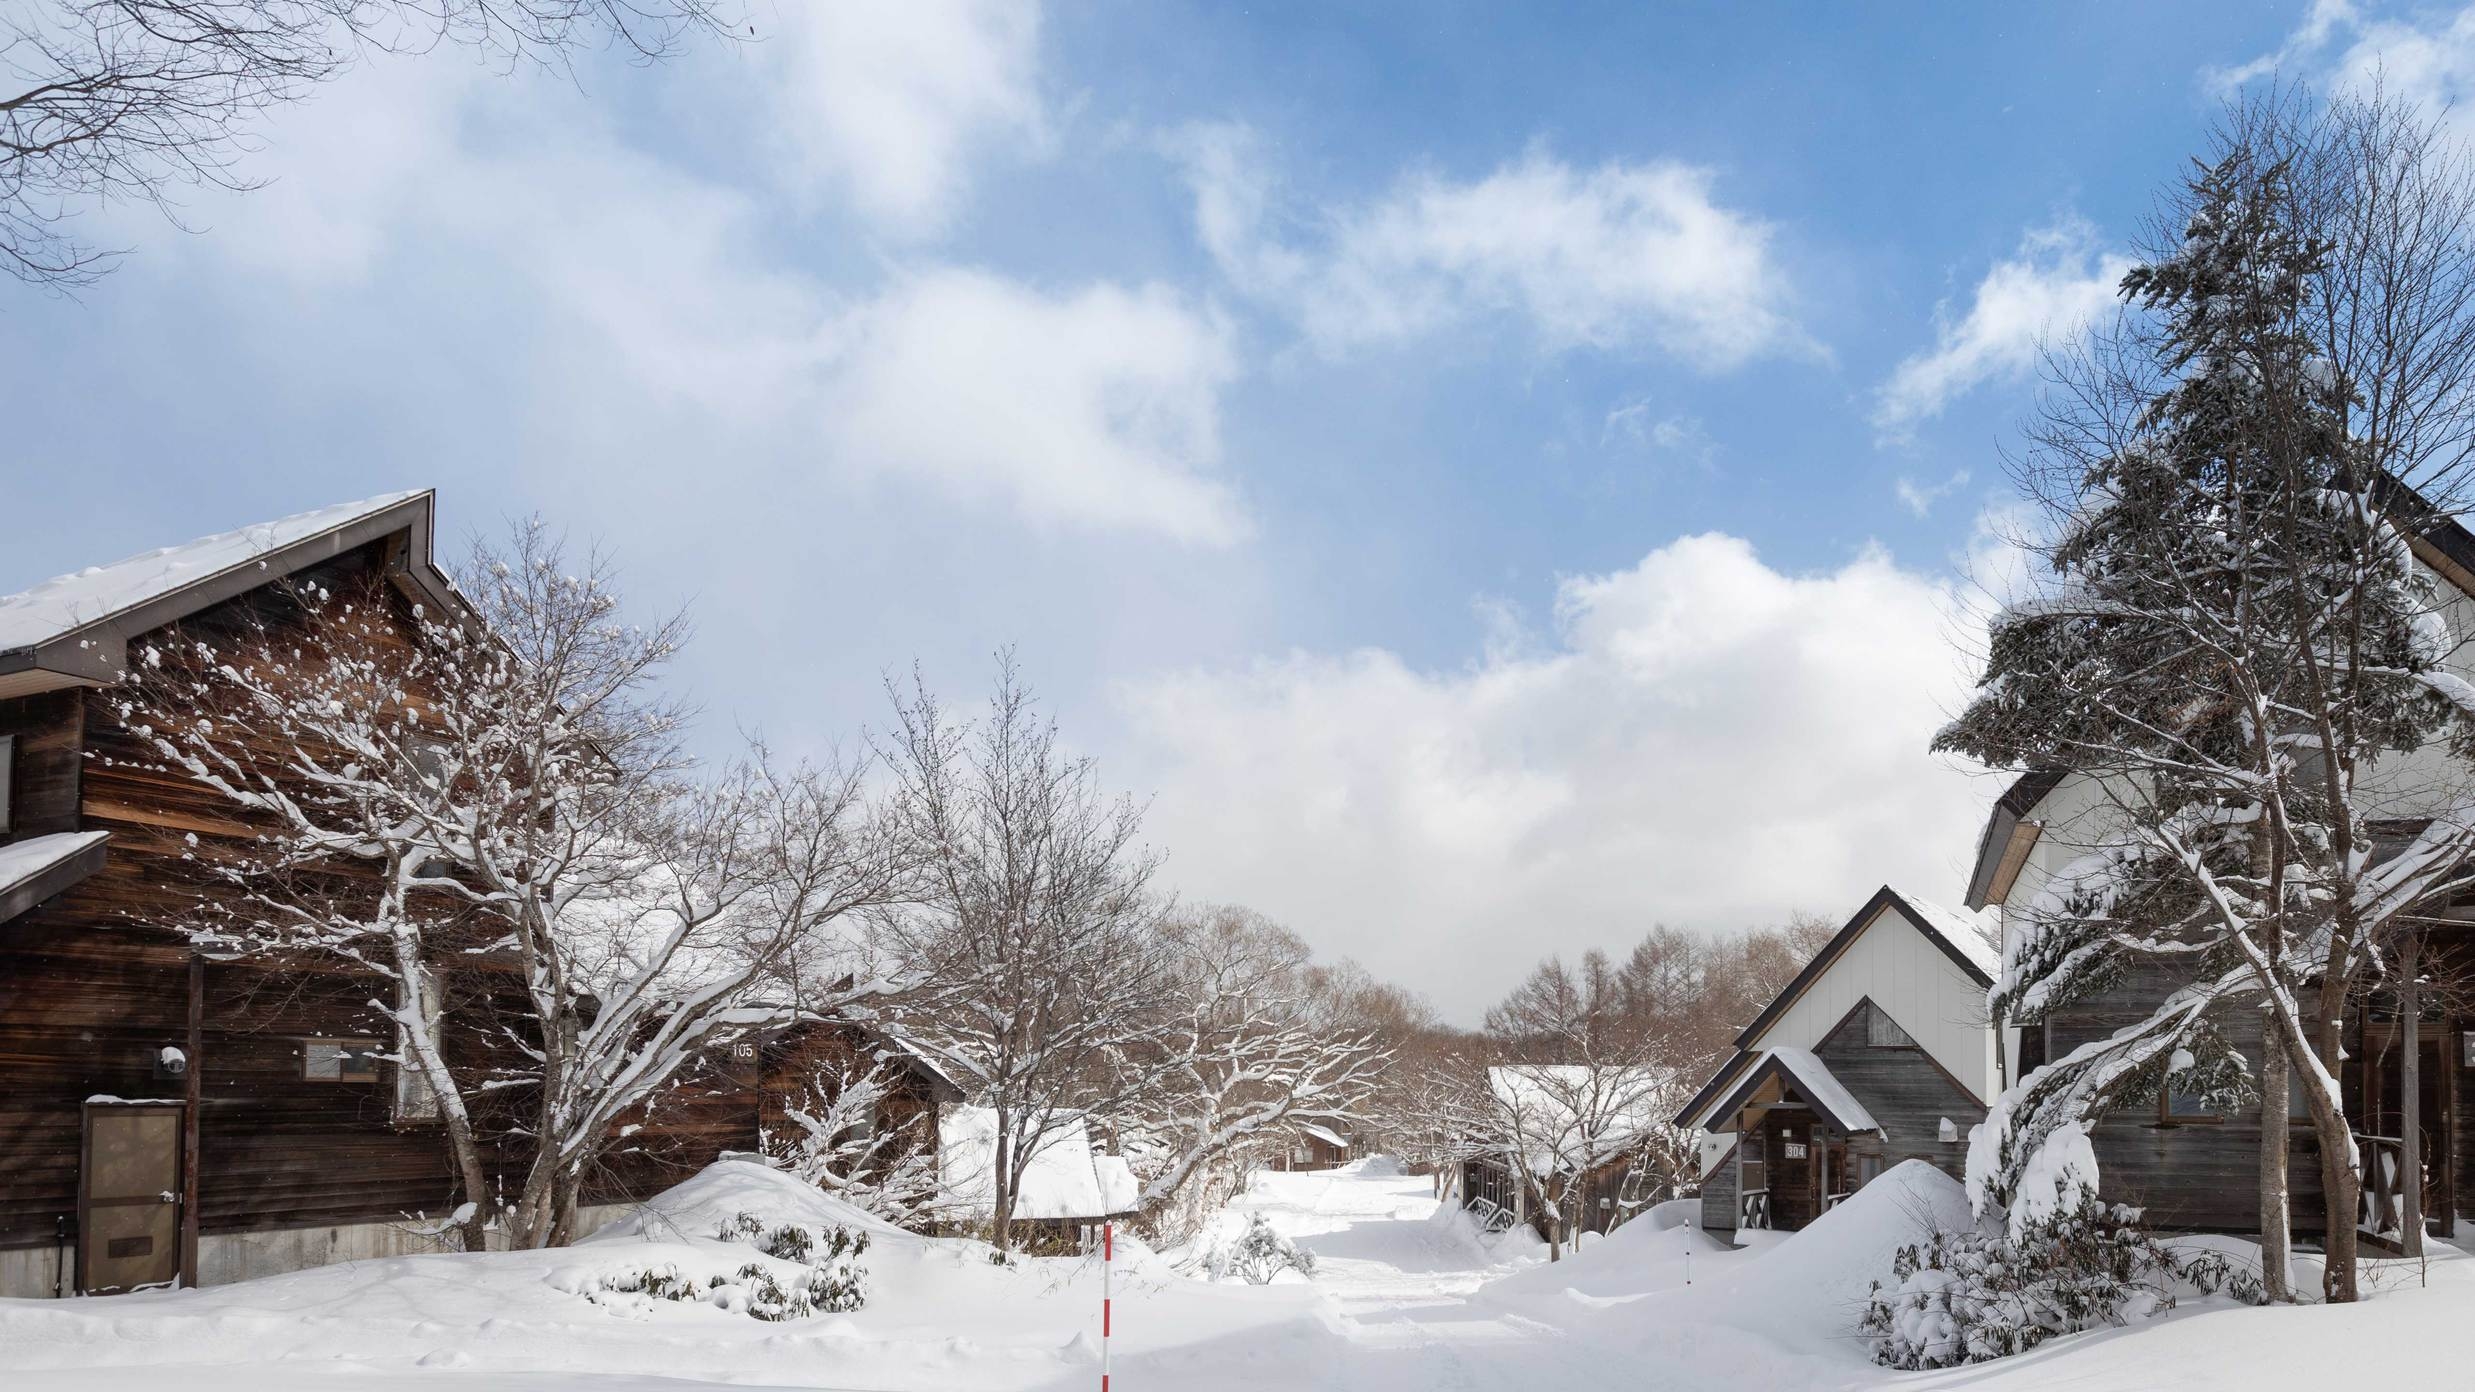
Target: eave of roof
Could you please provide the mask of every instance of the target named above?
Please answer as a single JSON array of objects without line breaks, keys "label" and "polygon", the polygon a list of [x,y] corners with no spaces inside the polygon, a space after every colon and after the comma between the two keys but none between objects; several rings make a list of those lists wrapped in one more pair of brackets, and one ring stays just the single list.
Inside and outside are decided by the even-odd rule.
[{"label": "eave of roof", "polygon": [[53,833],[0,845],[0,923],[8,922],[98,872],[106,861],[108,833],[97,831]]},{"label": "eave of roof", "polygon": [[1880,1124],[1818,1057],[1802,1049],[1765,1050],[1752,1068],[1709,1113],[1719,1116],[1742,1108],[1762,1082],[1775,1077],[1793,1085],[1808,1104],[1836,1129],[1847,1133],[1880,1132]]},{"label": "eave of roof", "polygon": [[[2475,597],[2475,534],[2458,517],[2434,505],[2410,486],[2384,473],[2375,483],[2375,499],[2403,526],[2416,557],[2470,597]],[[2031,769],[2017,776],[1990,810],[1980,837],[1964,901],[1969,909],[1981,909],[1994,901],[1994,880],[2015,827],[2068,776],[2065,769]]]},{"label": "eave of roof", "polygon": [[[468,607],[433,557],[434,492],[421,490],[328,509],[333,522],[320,515],[315,529],[254,550],[233,549],[229,560],[191,578],[154,588],[137,585],[126,599],[102,599],[92,612],[77,612],[72,620],[39,625],[26,640],[0,652],[0,698],[114,681],[124,672],[129,638],[179,620],[285,576],[401,532],[407,539],[394,573],[422,599],[443,614],[468,613]],[[183,549],[178,547],[113,563],[117,567],[159,562]],[[215,542],[245,540],[250,527],[187,543],[193,547]],[[60,577],[5,600],[22,601],[77,577]]]}]

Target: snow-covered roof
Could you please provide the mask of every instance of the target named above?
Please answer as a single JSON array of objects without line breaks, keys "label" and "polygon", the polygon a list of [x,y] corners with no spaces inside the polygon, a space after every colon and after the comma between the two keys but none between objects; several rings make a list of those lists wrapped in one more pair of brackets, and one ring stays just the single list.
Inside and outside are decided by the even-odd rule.
[{"label": "snow-covered roof", "polygon": [[[118,675],[125,638],[399,529],[416,534],[407,574],[444,605],[453,588],[429,561],[429,491],[417,489],[334,505],[228,531],[72,572],[0,598],[0,679],[33,667],[76,681],[109,680]],[[0,681],[0,694],[17,694],[15,687]],[[45,688],[29,678],[20,682],[29,690]]]},{"label": "snow-covered roof", "polygon": [[1973,911],[1951,908],[1899,890],[1898,897],[1911,912],[1911,917],[1919,926],[1964,957],[1990,979],[1998,979],[2000,964],[1997,931],[1998,918],[1992,910]]},{"label": "snow-covered roof", "polygon": [[[1123,1157],[1094,1153],[1083,1117],[1061,1117],[1023,1169],[1013,1217],[1030,1220],[1092,1220],[1132,1212],[1139,1206],[1140,1186]],[[970,1105],[948,1107],[939,1118],[940,1210],[963,1220],[988,1220],[994,1215],[997,1120],[994,1109]]]},{"label": "snow-covered roof", "polygon": [[419,491],[406,491],[318,509],[209,536],[60,576],[17,594],[0,598],[0,651],[34,646],[158,597],[233,569],[260,563],[263,556],[418,496]]},{"label": "snow-covered roof", "polygon": [[[101,849],[109,834],[101,831],[51,833],[0,845],[0,922],[50,896],[99,865]],[[82,857],[91,858],[82,871],[77,867]],[[45,884],[47,877],[60,883]]]},{"label": "snow-covered roof", "polygon": [[1741,1108],[1761,1081],[1770,1076],[1781,1076],[1836,1128],[1849,1133],[1881,1130],[1880,1124],[1812,1051],[1794,1046],[1764,1049],[1734,1088],[1703,1114],[1703,1124]]},{"label": "snow-covered roof", "polygon": [[1517,1135],[1501,1138],[1528,1151],[1526,1158],[1535,1169],[1551,1162],[1596,1164],[1623,1150],[1635,1139],[1664,1123],[1664,1072],[1629,1066],[1566,1064],[1517,1064],[1492,1066],[1487,1071],[1489,1090],[1509,1113]]},{"label": "snow-covered roof", "polygon": [[1313,1123],[1304,1123],[1301,1128],[1306,1134],[1341,1149],[1348,1149],[1351,1143],[1344,1137],[1329,1128]]}]

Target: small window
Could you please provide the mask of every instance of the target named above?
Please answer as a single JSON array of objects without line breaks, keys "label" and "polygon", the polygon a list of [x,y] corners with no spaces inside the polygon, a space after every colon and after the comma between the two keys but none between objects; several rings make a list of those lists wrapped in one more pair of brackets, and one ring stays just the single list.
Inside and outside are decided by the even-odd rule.
[{"label": "small window", "polygon": [[314,1038],[303,1041],[302,1054],[305,1078],[312,1081],[345,1082],[376,1082],[379,1076],[379,1040],[357,1038]]},{"label": "small window", "polygon": [[1860,1154],[1857,1158],[1857,1187],[1860,1188],[1878,1178],[1884,1169],[1884,1157],[1873,1154]]},{"label": "small window", "polygon": [[1911,1036],[1877,1006],[1869,1006],[1867,1012],[1867,1044],[1872,1047],[1909,1047],[1915,1044]]},{"label": "small window", "polygon": [[2209,1107],[2204,1096],[2200,1093],[2169,1088],[2161,1096],[2161,1119],[2170,1123],[2219,1122],[2223,1118]]},{"label": "small window", "polygon": [[13,810],[14,759],[17,735],[0,735],[0,834],[5,834],[13,830]]},{"label": "small window", "polygon": [[443,787],[449,780],[449,747],[446,741],[435,737],[415,736],[410,741],[409,754],[415,771],[433,787]]}]

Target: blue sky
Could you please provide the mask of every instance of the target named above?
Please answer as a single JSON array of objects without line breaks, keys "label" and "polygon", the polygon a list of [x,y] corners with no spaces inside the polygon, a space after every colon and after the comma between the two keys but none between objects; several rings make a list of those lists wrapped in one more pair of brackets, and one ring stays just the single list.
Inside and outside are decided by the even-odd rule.
[{"label": "blue sky", "polygon": [[796,749],[848,743],[883,712],[881,674],[912,662],[961,695],[1010,641],[1076,741],[1143,795],[1181,892],[1253,903],[1469,1018],[1538,952],[1625,945],[1652,921],[1735,928],[1797,908],[1844,914],[1882,880],[1954,899],[1989,784],[1923,752],[1963,681],[1971,571],[2004,564],[1987,530],[2034,343],[2100,306],[2157,187],[2199,143],[2230,69],[2271,56],[2297,79],[2344,82],[2376,60],[2412,95],[2447,101],[2475,82],[2475,22],[2445,10],[2358,14],[2344,6],[1262,6],[919,3],[874,10],[757,0],[755,38],[650,69],[588,62],[571,83],[439,57],[372,61],[266,125],[243,166],[265,189],[186,195],[183,232],[142,208],[97,211],[92,230],[132,255],[76,301],[0,289],[0,490],[29,517],[0,556],[0,589],[197,534],[394,488],[435,485],[451,536],[535,509],[613,551],[646,605],[692,604],[702,636],[676,678],[704,703],[717,750],[745,726]]}]

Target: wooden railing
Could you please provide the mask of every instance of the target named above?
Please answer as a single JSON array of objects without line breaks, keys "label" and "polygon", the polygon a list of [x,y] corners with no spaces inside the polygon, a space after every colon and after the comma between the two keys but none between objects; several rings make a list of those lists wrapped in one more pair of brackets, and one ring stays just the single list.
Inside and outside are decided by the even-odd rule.
[{"label": "wooden railing", "polygon": [[1841,1202],[1851,1196],[1852,1191],[1828,1194],[1823,1201],[1823,1211],[1827,1212]]},{"label": "wooden railing", "polygon": [[2404,1183],[2421,1181],[2408,1168],[2402,1139],[2357,1133],[2354,1138],[2362,1164],[2362,1175],[2359,1230],[2375,1236],[2394,1238],[2403,1232]]},{"label": "wooden railing", "polygon": [[1771,1227],[1770,1190],[1766,1187],[1743,1190],[1740,1200],[1739,1229],[1767,1229]]},{"label": "wooden railing", "polygon": [[1514,1226],[1518,1220],[1512,1211],[1484,1197],[1472,1197],[1465,1207],[1477,1221],[1483,1231],[1491,1234],[1505,1232]]}]

